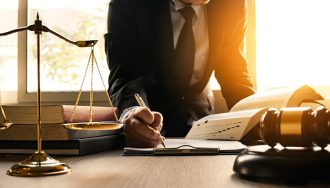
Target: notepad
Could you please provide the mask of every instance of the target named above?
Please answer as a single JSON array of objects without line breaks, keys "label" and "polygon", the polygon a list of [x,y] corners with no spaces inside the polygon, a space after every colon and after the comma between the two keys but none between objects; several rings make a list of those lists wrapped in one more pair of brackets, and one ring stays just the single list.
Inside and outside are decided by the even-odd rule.
[{"label": "notepad", "polygon": [[160,146],[156,148],[137,148],[125,147],[123,153],[124,156],[154,156],[165,155],[169,156],[192,155],[220,155],[237,154],[246,149],[246,146],[237,141],[227,141],[211,140],[197,139],[171,138],[167,138],[165,142],[167,149]]}]

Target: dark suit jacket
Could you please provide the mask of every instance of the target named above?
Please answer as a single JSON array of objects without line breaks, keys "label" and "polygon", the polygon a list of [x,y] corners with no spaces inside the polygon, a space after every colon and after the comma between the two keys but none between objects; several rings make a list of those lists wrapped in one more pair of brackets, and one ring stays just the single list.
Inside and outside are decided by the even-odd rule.
[{"label": "dark suit jacket", "polygon": [[164,126],[167,136],[184,136],[190,128],[185,124],[188,118],[199,118],[212,112],[213,106],[204,89],[209,80],[211,73],[215,70],[215,75],[221,86],[222,92],[227,102],[229,108],[238,101],[254,92],[247,70],[247,66],[243,51],[246,26],[246,9],[245,0],[212,0],[207,5],[210,52],[206,70],[202,81],[181,92],[173,88],[171,72],[168,68],[174,57],[174,49],[169,0],[111,0],[108,17],[108,32],[105,36],[106,42],[106,52],[110,69],[109,84],[109,92],[112,97],[114,105],[118,107],[120,115],[128,107],[137,105],[133,95],[138,92],[152,110],[161,112],[164,117]]}]

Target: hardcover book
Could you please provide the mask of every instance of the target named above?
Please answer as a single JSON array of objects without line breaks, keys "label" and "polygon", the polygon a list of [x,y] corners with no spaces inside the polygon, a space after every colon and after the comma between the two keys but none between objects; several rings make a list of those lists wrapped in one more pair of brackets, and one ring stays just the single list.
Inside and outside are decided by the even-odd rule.
[{"label": "hardcover book", "polygon": [[[61,125],[64,123],[70,122],[74,109],[74,105],[43,105],[41,108],[41,119],[42,123],[41,130],[41,135],[43,140],[74,140],[84,138],[117,134],[123,131],[121,130],[70,130]],[[0,140],[37,140],[37,132],[36,119],[37,107],[32,105],[16,105],[8,106],[3,106],[3,107],[8,119],[10,119],[14,124],[8,129],[0,131]],[[114,121],[115,119],[114,112],[115,114],[115,108],[113,109],[109,107],[99,107],[93,106],[93,121]],[[73,122],[88,122],[89,120],[90,106],[77,106]]]},{"label": "hardcover book", "polygon": [[[37,105],[18,105],[4,105],[3,108],[7,118],[11,120],[15,124],[37,124]],[[66,123],[71,121],[72,114],[74,111],[74,105],[41,105],[41,122],[44,124],[62,123]],[[116,112],[116,108],[96,106],[92,106],[93,121],[107,121],[115,119],[114,113]],[[74,117],[73,122],[89,122],[90,107],[88,106],[77,106]],[[2,115],[0,121],[4,121]]]},{"label": "hardcover book", "polygon": [[[67,129],[61,124],[57,124],[42,124],[41,128],[41,132],[42,140],[74,140],[84,138],[88,138],[98,136],[103,136],[117,134],[121,133],[123,129],[113,130],[71,130]],[[0,131],[0,140],[37,140],[37,126],[34,124],[14,124],[8,129]]]},{"label": "hardcover book", "polygon": [[[83,155],[114,149],[123,147],[123,134],[117,134],[115,135],[101,136],[81,139],[71,140],[63,140],[43,141],[42,146],[43,150],[49,154],[64,155]],[[15,140],[0,140],[0,153],[11,154],[31,154],[36,151],[37,147],[37,141]]]}]

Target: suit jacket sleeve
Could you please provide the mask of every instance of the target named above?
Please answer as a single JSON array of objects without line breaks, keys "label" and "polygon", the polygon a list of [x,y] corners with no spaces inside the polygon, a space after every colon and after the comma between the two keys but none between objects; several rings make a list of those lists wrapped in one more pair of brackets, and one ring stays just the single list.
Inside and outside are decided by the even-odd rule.
[{"label": "suit jacket sleeve", "polygon": [[114,106],[117,106],[120,115],[126,108],[139,105],[135,102],[134,93],[139,93],[141,97],[145,100],[146,104],[148,104],[146,100],[145,85],[146,86],[144,73],[148,70],[145,64],[148,60],[143,51],[143,45],[140,40],[133,13],[132,5],[127,0],[112,0],[109,5],[108,20],[108,32],[105,36],[105,49],[106,51],[108,64],[110,69],[109,82],[109,93],[112,99]]},{"label": "suit jacket sleeve", "polygon": [[244,0],[238,1],[225,0],[222,2],[227,2],[228,5],[224,11],[226,11],[222,21],[220,21],[222,24],[220,29],[216,29],[218,38],[219,42],[219,47],[216,51],[215,66],[215,75],[217,79],[221,86],[222,93],[226,100],[229,109],[236,103],[240,100],[254,93],[255,92],[254,87],[249,76],[247,68],[247,62],[245,56],[244,48],[245,44],[245,33],[247,24],[246,19],[246,5]]}]

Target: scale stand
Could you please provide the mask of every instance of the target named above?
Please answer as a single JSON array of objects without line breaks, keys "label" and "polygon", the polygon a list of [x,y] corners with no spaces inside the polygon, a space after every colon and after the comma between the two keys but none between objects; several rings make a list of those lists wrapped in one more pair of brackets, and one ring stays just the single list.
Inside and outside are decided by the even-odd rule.
[{"label": "scale stand", "polygon": [[[41,112],[40,79],[40,35],[44,32],[49,32],[54,35],[70,43],[79,47],[93,47],[97,42],[97,40],[79,41],[74,42],[69,40],[46,27],[47,26],[43,26],[38,14],[34,25],[32,25],[3,33],[0,33],[0,37],[14,33],[28,30],[30,31],[34,31],[37,37],[37,80],[38,84],[37,95],[37,141],[38,147],[36,152],[31,156],[25,160],[14,165],[7,171],[7,174],[13,176],[44,176],[51,175],[64,174],[70,172],[71,168],[66,164],[58,161],[52,158],[46,153],[42,151],[41,130]],[[1,130],[9,128],[12,124],[4,115],[5,122],[0,126]],[[2,107],[2,114],[4,114]]]}]

